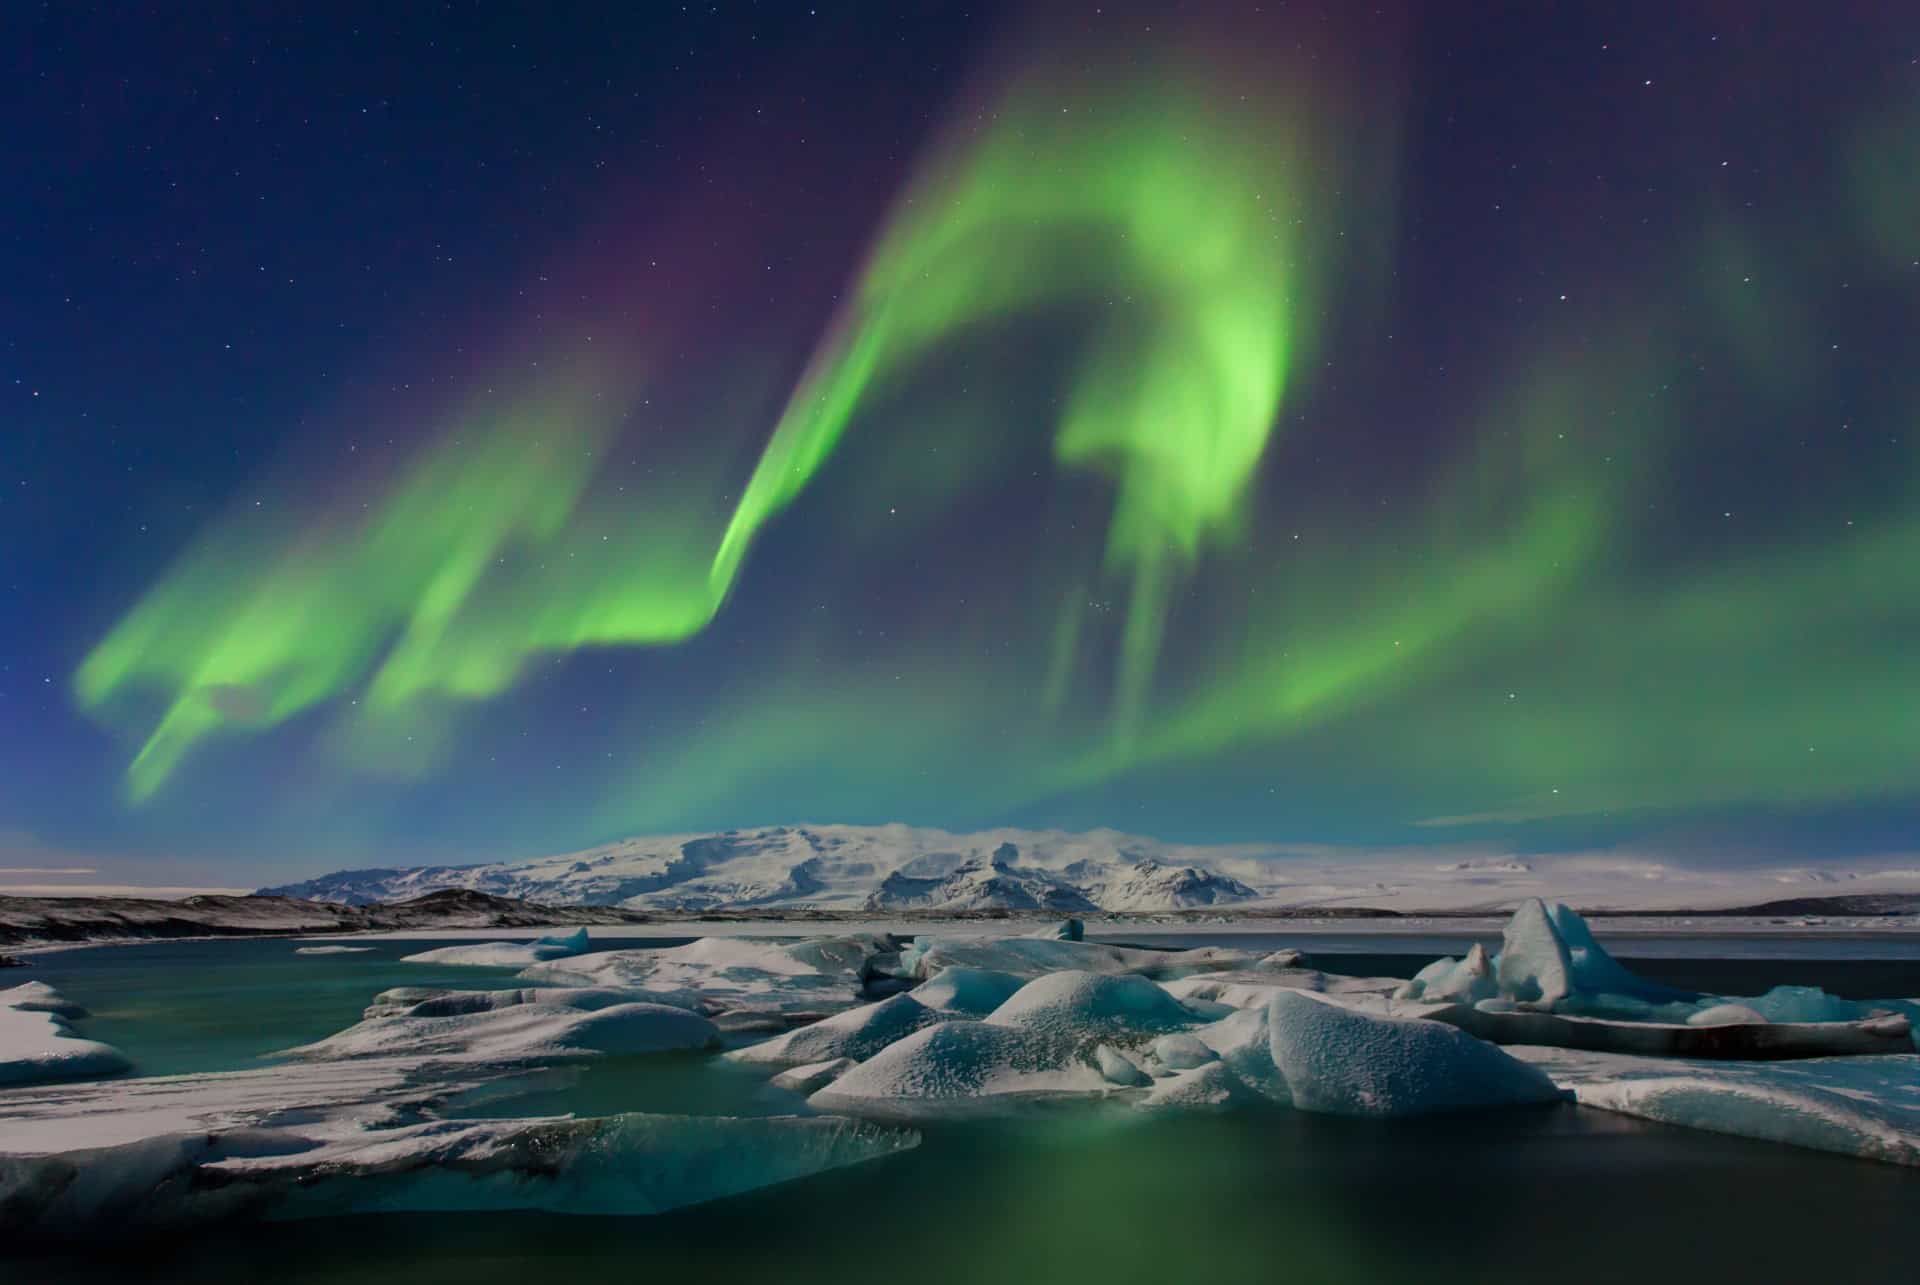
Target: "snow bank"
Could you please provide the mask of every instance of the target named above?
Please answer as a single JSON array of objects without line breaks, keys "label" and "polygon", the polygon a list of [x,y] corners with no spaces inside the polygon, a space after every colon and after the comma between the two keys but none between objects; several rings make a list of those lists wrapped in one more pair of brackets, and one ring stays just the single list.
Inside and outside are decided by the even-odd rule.
[{"label": "snow bank", "polygon": [[86,1011],[43,983],[30,982],[0,992],[0,1085],[91,1078],[117,1074],[131,1068],[130,1059],[110,1045],[81,1037],[69,1026],[69,1019],[86,1017]]},{"label": "snow bank", "polygon": [[959,1020],[959,1015],[927,1007],[912,995],[902,993],[873,1004],[853,1009],[786,1033],[776,1038],[730,1052],[726,1057],[741,1062],[789,1067],[847,1058],[860,1062],[919,1029],[944,1021]]},{"label": "snow bank", "polygon": [[1366,1015],[1304,992],[1286,992],[1273,997],[1268,1014],[1273,1059],[1297,1109],[1353,1116],[1396,1117],[1557,1101],[1562,1095],[1545,1073],[1457,1029],[1426,1020]]}]

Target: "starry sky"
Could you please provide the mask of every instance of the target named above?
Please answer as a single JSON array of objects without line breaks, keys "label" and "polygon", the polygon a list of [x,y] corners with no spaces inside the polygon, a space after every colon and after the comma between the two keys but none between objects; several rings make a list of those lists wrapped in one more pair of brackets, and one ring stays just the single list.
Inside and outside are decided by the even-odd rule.
[{"label": "starry sky", "polygon": [[0,868],[90,866],[130,878],[252,880],[355,865],[536,855],[640,833],[797,821],[1111,827],[1173,839],[1558,851],[1628,846],[1721,861],[1907,849],[1920,811],[1920,359],[1920,21],[1902,6],[1863,4],[1020,4],[382,5],[41,6],[9,14],[0,178]]}]

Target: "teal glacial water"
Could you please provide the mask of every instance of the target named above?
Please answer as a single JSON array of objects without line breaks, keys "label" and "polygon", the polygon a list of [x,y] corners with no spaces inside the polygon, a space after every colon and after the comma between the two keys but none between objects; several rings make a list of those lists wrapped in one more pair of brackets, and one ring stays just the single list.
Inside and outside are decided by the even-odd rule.
[{"label": "teal glacial water", "polygon": [[[1018,1122],[931,1128],[921,1148],[883,1160],[659,1217],[614,1218],[528,1213],[385,1215],[203,1228],[175,1239],[27,1257],[0,1246],[0,1282],[356,1282],[700,1281],[961,1283],[1410,1282],[1835,1282],[1915,1280],[1913,1228],[1920,1225],[1920,1172],[1671,1128],[1565,1107],[1384,1124],[1272,1111],[1226,1117],[1137,1118],[1063,1111]],[[289,941],[226,941],[109,948],[40,956],[32,973],[96,1010],[83,1032],[121,1045],[147,1073],[257,1065],[260,1056],[349,1026],[375,991],[399,984],[511,985],[509,972],[398,964],[421,943],[377,942],[369,954],[296,956]],[[487,1106],[502,1115],[641,1110],[733,1114],[769,1109],[757,1075],[718,1069],[698,1057],[608,1061],[572,1087]],[[1738,992],[1813,978],[1781,962],[1685,960],[1691,980]],[[1412,972],[1427,956],[1375,954],[1364,961],[1371,971]],[[1845,961],[1830,961],[1821,980],[1847,986]],[[1876,986],[1891,980],[1873,966],[1852,980]]]}]

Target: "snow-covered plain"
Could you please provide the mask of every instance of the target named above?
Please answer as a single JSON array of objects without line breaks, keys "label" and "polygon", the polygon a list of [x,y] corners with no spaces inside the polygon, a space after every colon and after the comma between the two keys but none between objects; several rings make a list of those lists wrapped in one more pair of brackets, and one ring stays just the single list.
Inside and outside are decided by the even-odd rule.
[{"label": "snow-covered plain", "polygon": [[[921,1121],[1045,1110],[1143,1112],[1294,1110],[1385,1119],[1449,1112],[1579,1106],[1895,1163],[1920,1164],[1920,1058],[1913,1053],[1913,1000],[1849,1001],[1795,987],[1750,997],[1695,994],[1645,982],[1609,955],[1565,905],[1528,902],[1506,926],[1500,949],[1439,962],[1411,981],[1326,975],[1291,950],[1154,950],[1088,941],[1076,922],[1016,934],[947,932],[909,942],[878,932],[797,939],[704,938],[684,946],[594,951],[583,937],[552,941],[506,991],[403,986],[370,996],[364,1020],[263,1069],[0,1090],[0,1227],[52,1235],[237,1215],[285,1217],[356,1210],[529,1208],[632,1213],[659,1211],[913,1147]],[[697,1059],[698,1075],[758,1076],[792,1115],[746,1119],[617,1113],[587,1118],[505,1115],[517,1097],[565,1083],[605,1057]],[[438,969],[524,961],[525,943],[415,956]],[[61,998],[29,986],[0,1015],[60,1021]],[[73,1036],[25,1039],[0,1026],[0,1057],[25,1066],[21,1052]],[[1645,1057],[1648,1040],[1680,1040],[1708,1057]],[[1834,1041],[1875,1055],[1757,1061],[1819,1052]]]}]

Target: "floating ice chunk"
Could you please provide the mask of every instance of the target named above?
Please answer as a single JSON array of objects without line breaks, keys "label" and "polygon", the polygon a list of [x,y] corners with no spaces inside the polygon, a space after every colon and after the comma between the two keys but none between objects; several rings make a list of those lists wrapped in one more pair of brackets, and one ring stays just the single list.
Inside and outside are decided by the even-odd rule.
[{"label": "floating ice chunk", "polygon": [[1076,918],[1068,918],[1055,925],[1044,927],[1027,934],[1027,937],[1078,942],[1084,940],[1084,922]]},{"label": "floating ice chunk", "polygon": [[447,966],[505,968],[523,968],[549,957],[538,953],[534,943],[503,941],[436,948],[404,956],[400,962],[412,964],[427,964]]},{"label": "floating ice chunk", "polygon": [[770,1082],[774,1087],[804,1096],[810,1095],[838,1078],[857,1064],[853,1059],[844,1057],[825,1061],[792,1067],[774,1076]]},{"label": "floating ice chunk", "polygon": [[1172,1071],[1188,1070],[1218,1060],[1218,1054],[1201,1040],[1192,1034],[1177,1033],[1162,1036],[1154,1041],[1151,1051],[1161,1065]]},{"label": "floating ice chunk", "polygon": [[70,1000],[51,986],[43,982],[33,981],[0,991],[0,1007],[10,1008],[22,1011],[51,1013],[67,1019],[87,1018],[88,1012],[82,1005]]},{"label": "floating ice chunk", "polygon": [[1036,1100],[1110,1093],[1113,1088],[1089,1059],[1060,1057],[1059,1050],[1048,1040],[1028,1030],[976,1021],[951,1021],[925,1028],[890,1046],[807,1099],[817,1109],[884,1118],[908,1118],[1001,1111]]},{"label": "floating ice chunk", "polygon": [[1301,991],[1275,995],[1268,1010],[1273,1059],[1298,1109],[1344,1115],[1390,1117],[1556,1101],[1563,1095],[1541,1071],[1455,1028],[1431,1021],[1366,1015]]},{"label": "floating ice chunk", "polygon": [[1489,1006],[1510,1001],[1484,1001],[1477,1006],[1451,1005],[1433,1010],[1426,1015],[1500,1045],[1531,1045],[1636,1055],[1736,1059],[1788,1059],[1838,1055],[1897,1054],[1911,1051],[1910,1031],[1906,1019],[1897,1013],[1857,1022],[1811,1023],[1711,1023],[1623,1021],[1511,1007],[1497,1009]]},{"label": "floating ice chunk", "polygon": [[967,1015],[985,1017],[1028,982],[1027,977],[1002,972],[949,966],[910,992],[917,1000],[931,1008]]},{"label": "floating ice chunk", "polygon": [[1093,1049],[1093,1056],[1095,1065],[1105,1080],[1112,1084],[1123,1087],[1142,1087],[1152,1083],[1151,1077],[1127,1055],[1107,1044],[1100,1044]]},{"label": "floating ice chunk", "polygon": [[1411,981],[1395,992],[1395,998],[1472,1003],[1498,996],[1499,990],[1493,967],[1482,945],[1476,941],[1462,959],[1442,958],[1420,970]]},{"label": "floating ice chunk", "polygon": [[1548,1008],[1573,992],[1572,962],[1564,942],[1542,900],[1530,898],[1517,909],[1503,933],[1503,947],[1494,964],[1500,991],[1511,999]]},{"label": "floating ice chunk", "polygon": [[1322,973],[1314,969],[1251,970],[1200,974],[1163,983],[1165,989],[1197,1012],[1210,1003],[1235,1009],[1264,1008],[1275,994],[1285,990],[1303,990],[1355,999],[1372,996],[1383,1000],[1403,986],[1397,978],[1348,977]]},{"label": "floating ice chunk", "polygon": [[984,1020],[990,1024],[1027,1030],[1061,1052],[1085,1052],[1098,1043],[1140,1044],[1158,1035],[1199,1025],[1199,1019],[1164,989],[1143,977],[1079,972],[1052,973],[1029,982]]},{"label": "floating ice chunk", "polygon": [[383,1130],[246,1130],[159,1136],[115,1147],[0,1160],[0,1222],[45,1238],[87,1236],[99,1229],[172,1227],[240,1213],[282,1218],[366,1212],[534,1209],[586,1214],[652,1214],[752,1190],[909,1149],[918,1143],[917,1134],[843,1119],[782,1117],[754,1119],[629,1114],[595,1119],[444,1121]]},{"label": "floating ice chunk", "polygon": [[337,955],[372,952],[375,948],[370,946],[324,945],[298,947],[292,952],[297,955],[318,956]]},{"label": "floating ice chunk", "polygon": [[544,960],[583,954],[590,949],[590,937],[586,927],[582,926],[571,933],[547,935],[536,938],[533,944],[537,958]]},{"label": "floating ice chunk", "polygon": [[897,960],[897,942],[879,933],[781,942],[712,936],[678,947],[597,952],[529,966],[519,974],[524,980],[549,984],[698,991],[712,1007],[782,1013],[828,1014],[864,1002],[866,981],[877,974],[880,962]]},{"label": "floating ice chunk", "polygon": [[1817,987],[1783,985],[1777,986],[1760,996],[1740,999],[1739,1003],[1772,1022],[1844,1022],[1866,1017],[1872,1010],[1869,1005],[1836,997]]},{"label": "floating ice chunk", "polygon": [[901,957],[902,967],[914,978],[932,978],[943,968],[955,966],[996,971],[1031,977],[1062,971],[1132,974],[1164,980],[1202,973],[1255,968],[1260,958],[1247,952],[1208,948],[1185,950],[1157,950],[1037,937],[955,937],[920,937]]},{"label": "floating ice chunk", "polygon": [[1292,1101],[1289,1089],[1274,1059],[1269,1017],[1270,1004],[1244,1010],[1192,1032],[1194,1036],[1215,1053],[1237,1082],[1250,1092],[1271,1101],[1284,1104]]},{"label": "floating ice chunk", "polygon": [[562,1002],[528,1002],[437,1016],[410,1013],[369,1019],[318,1042],[290,1050],[288,1055],[318,1061],[393,1055],[487,1062],[590,1056],[596,1054],[623,1055],[712,1048],[720,1043],[719,1029],[707,1017],[670,1005],[631,1002],[595,1007],[571,1007]]},{"label": "floating ice chunk", "polygon": [[702,1006],[698,995],[690,991],[664,992],[606,987],[547,987],[543,988],[511,988],[494,991],[447,991],[427,996],[404,1008],[405,1014],[416,1017],[447,1017],[502,1009],[524,1004],[539,1004],[591,1011],[625,1004],[642,1003],[664,1005],[699,1012]]},{"label": "floating ice chunk", "polygon": [[506,941],[437,948],[405,956],[401,962],[449,966],[498,967],[524,968],[538,963],[573,957],[585,952],[591,947],[587,929],[582,927],[570,934],[543,936],[528,942]]},{"label": "floating ice chunk", "polygon": [[1222,1061],[1213,1061],[1154,1083],[1152,1090],[1139,1105],[1145,1108],[1162,1108],[1210,1110],[1240,1109],[1260,1104],[1265,1098],[1251,1089]]},{"label": "floating ice chunk", "polygon": [[1514,1051],[1550,1074],[1584,1105],[1676,1125],[1908,1165],[1920,1165],[1920,1057],[1912,1055],[1812,1059],[1792,1062],[1697,1062],[1550,1048],[1521,1048]]},{"label": "floating ice chunk", "polygon": [[32,982],[0,992],[0,1085],[91,1078],[117,1074],[129,1069],[132,1063],[117,1048],[76,1035],[67,1019],[85,1016],[86,1011],[43,983]]},{"label": "floating ice chunk", "polygon": [[844,1058],[862,1061],[913,1032],[935,1023],[962,1019],[960,1015],[926,1007],[911,994],[902,993],[879,1002],[852,1009],[765,1041],[728,1053],[728,1059],[757,1064],[792,1066]]},{"label": "floating ice chunk", "polygon": [[1584,918],[1564,904],[1554,903],[1549,909],[1549,916],[1567,951],[1574,986],[1579,990],[1591,993],[1633,997],[1652,1002],[1698,999],[1698,994],[1642,979],[1620,964],[1598,944]]},{"label": "floating ice chunk", "polygon": [[1723,1003],[1704,1008],[1687,1017],[1686,1024],[1694,1026],[1710,1026],[1765,1023],[1767,1019],[1755,1010],[1745,1005],[1736,1003]]}]

